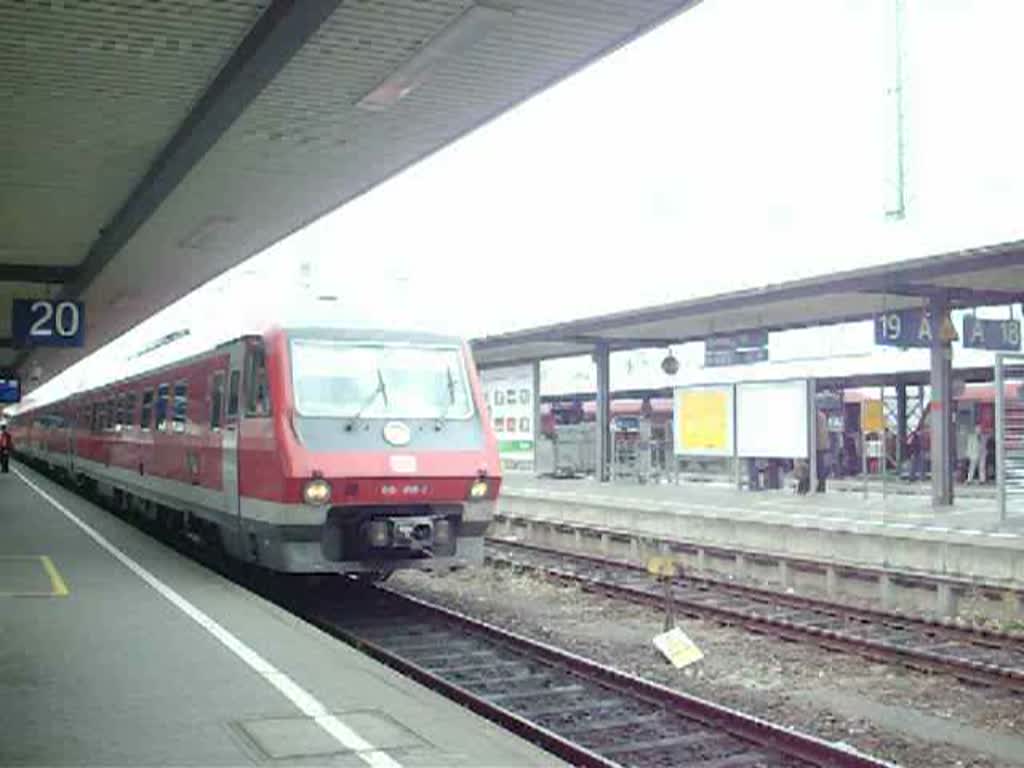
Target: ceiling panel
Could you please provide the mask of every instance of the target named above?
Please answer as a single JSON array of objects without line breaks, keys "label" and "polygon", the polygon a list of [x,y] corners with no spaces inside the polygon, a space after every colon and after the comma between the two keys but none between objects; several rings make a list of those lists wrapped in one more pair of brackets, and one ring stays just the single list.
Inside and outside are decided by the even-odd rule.
[{"label": "ceiling panel", "polygon": [[0,261],[7,263],[75,264],[82,260],[101,227],[108,221],[266,5],[264,1],[196,2],[166,0],[148,3],[108,0],[58,2],[3,2],[0,30],[0,205]]}]

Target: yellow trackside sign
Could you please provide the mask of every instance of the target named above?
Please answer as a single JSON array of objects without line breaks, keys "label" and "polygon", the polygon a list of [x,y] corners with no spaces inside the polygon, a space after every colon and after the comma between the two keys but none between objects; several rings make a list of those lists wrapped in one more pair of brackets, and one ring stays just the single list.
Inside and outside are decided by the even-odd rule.
[{"label": "yellow trackside sign", "polygon": [[654,646],[677,668],[682,668],[701,660],[704,656],[702,652],[694,642],[678,626],[653,638]]}]

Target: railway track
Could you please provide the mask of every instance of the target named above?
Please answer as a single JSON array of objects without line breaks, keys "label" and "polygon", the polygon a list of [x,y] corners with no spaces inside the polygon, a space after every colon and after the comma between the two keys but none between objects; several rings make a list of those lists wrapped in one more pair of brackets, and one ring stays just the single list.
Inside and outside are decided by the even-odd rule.
[{"label": "railway track", "polygon": [[[831,650],[854,653],[879,661],[894,662],[927,672],[952,674],[970,683],[999,686],[1024,694],[1024,637],[953,626],[881,611],[851,607],[805,597],[774,592],[712,579],[687,577],[673,580],[670,593],[675,611],[688,615],[714,619],[792,640],[815,643]],[[664,606],[665,592],[642,567],[623,561],[570,553],[499,539],[488,539],[486,556],[490,564],[527,570],[633,602]]]},{"label": "railway track", "polygon": [[309,598],[299,610],[302,616],[331,634],[532,741],[575,766],[602,766],[734,768],[803,768],[809,766],[863,768],[889,765],[848,749],[749,716],[658,685],[434,605],[381,588],[369,589],[358,603]]}]

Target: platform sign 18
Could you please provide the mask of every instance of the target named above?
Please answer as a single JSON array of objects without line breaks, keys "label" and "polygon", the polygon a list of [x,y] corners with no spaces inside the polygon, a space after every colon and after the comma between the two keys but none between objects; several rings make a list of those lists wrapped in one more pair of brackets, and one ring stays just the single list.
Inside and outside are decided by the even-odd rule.
[{"label": "platform sign 18", "polygon": [[12,330],[15,345],[19,347],[39,347],[46,346],[79,347],[84,345],[85,312],[83,303],[69,300],[34,299],[15,299],[13,303]]},{"label": "platform sign 18", "polygon": [[1013,319],[995,320],[981,319],[971,315],[965,315],[964,320],[963,347],[1004,351],[1019,351],[1021,347],[1021,327],[1019,321]]}]

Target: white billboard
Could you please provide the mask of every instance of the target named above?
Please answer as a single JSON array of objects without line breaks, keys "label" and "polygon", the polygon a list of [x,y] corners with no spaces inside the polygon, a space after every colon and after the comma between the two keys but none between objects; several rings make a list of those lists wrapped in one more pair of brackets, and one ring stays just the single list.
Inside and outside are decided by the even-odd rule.
[{"label": "white billboard", "polygon": [[790,381],[740,383],[736,387],[737,456],[753,458],[809,458],[809,400],[807,379]]},{"label": "white billboard", "polygon": [[488,417],[497,437],[502,464],[505,469],[533,470],[535,458],[535,394],[534,367],[530,365],[488,369],[480,371],[481,382],[489,413]]}]

